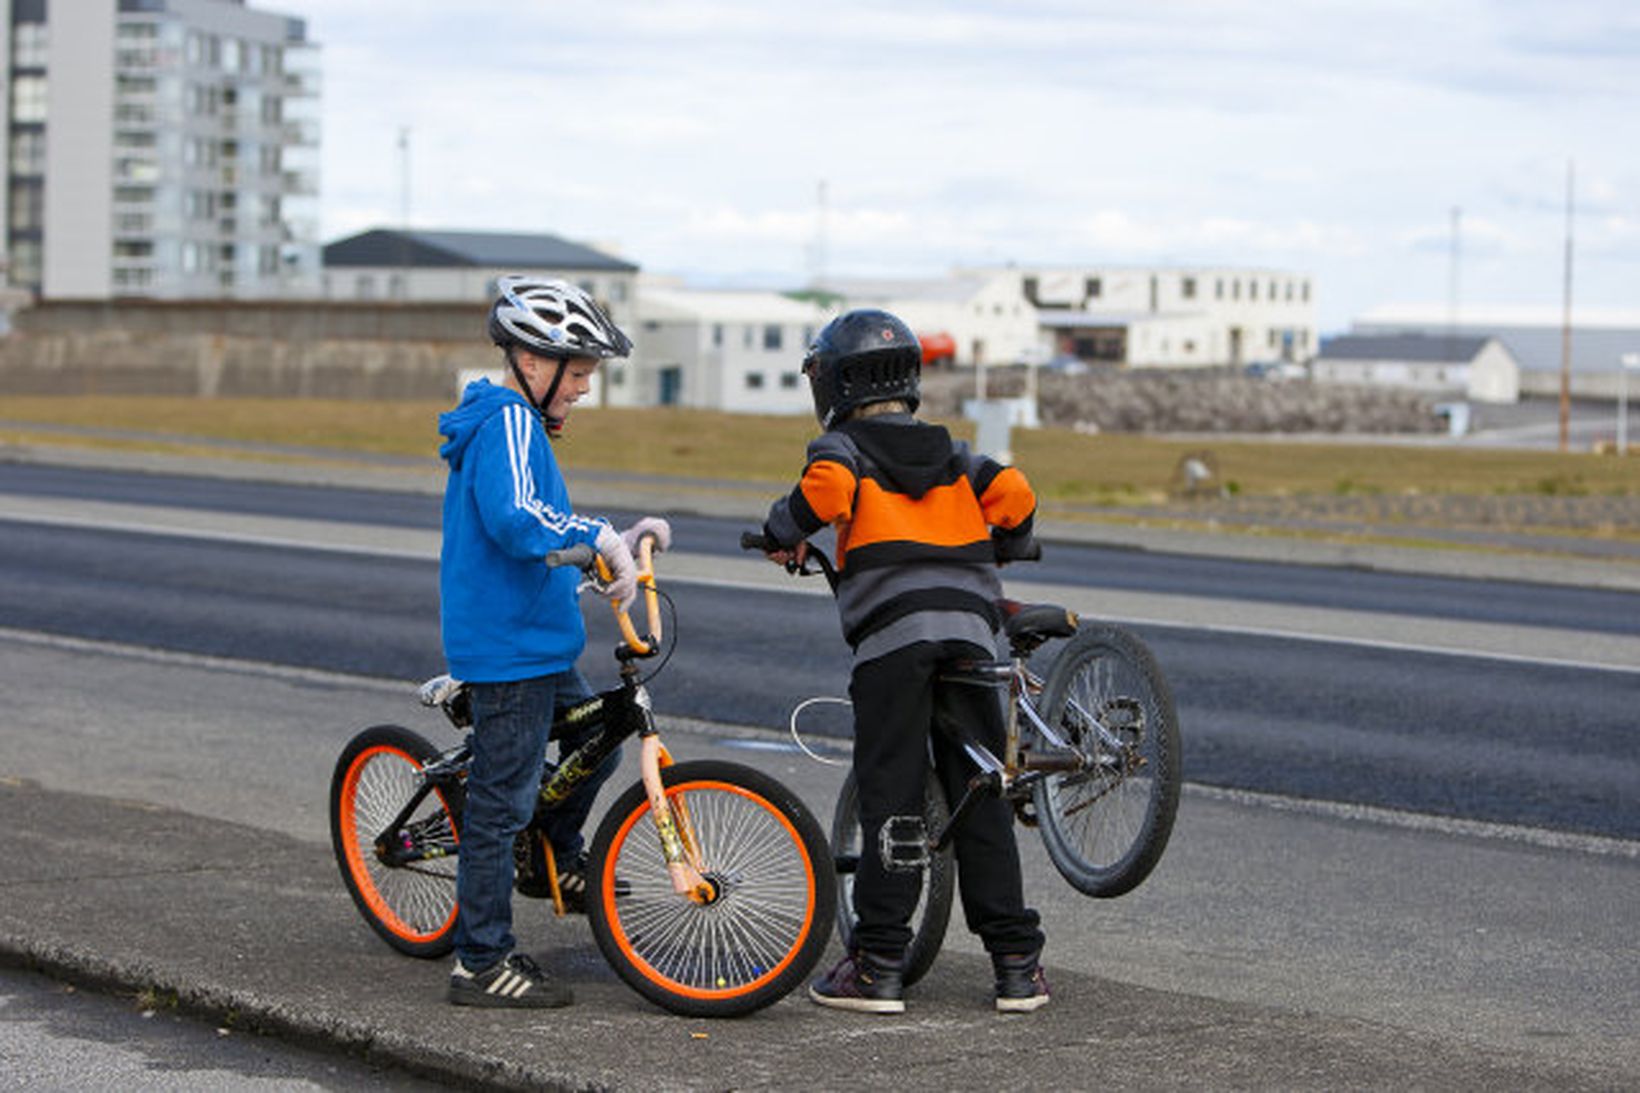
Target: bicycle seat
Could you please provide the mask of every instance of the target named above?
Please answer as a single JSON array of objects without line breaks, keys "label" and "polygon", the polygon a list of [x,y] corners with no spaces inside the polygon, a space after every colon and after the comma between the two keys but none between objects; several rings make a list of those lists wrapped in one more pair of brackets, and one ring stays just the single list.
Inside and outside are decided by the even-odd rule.
[{"label": "bicycle seat", "polygon": [[1023,641],[1039,643],[1046,640],[1069,637],[1076,632],[1078,621],[1075,613],[1061,606],[1046,604],[1025,604],[1003,598],[996,603],[1004,618],[1004,630],[1010,642]]}]

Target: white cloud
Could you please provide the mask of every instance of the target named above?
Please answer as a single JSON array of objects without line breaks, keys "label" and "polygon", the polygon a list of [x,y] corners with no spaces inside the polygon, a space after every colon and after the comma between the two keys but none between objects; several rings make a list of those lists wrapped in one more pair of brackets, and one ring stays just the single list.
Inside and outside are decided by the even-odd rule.
[{"label": "white cloud", "polygon": [[593,8],[494,0],[403,0],[386,19],[377,0],[252,0],[306,18],[325,59],[324,230],[328,237],[398,218],[401,193],[397,132],[411,128],[411,220],[423,226],[555,231],[574,238],[614,238],[643,266],[728,275],[740,268],[803,279],[818,235],[817,184],[829,183],[828,256],[833,271],[938,273],[953,261],[1287,263],[1316,275],[1326,324],[1337,327],[1387,293],[1445,296],[1450,207],[1462,207],[1467,281],[1475,292],[1552,293],[1567,160],[1577,160],[1590,301],[1629,302],[1640,199],[1640,148],[1626,138],[1640,91],[1640,9],[1624,0],[1363,0],[1346,6],[1325,0],[1153,0],[906,0],[891,6],[848,0],[824,6],[788,0],[607,0]]}]

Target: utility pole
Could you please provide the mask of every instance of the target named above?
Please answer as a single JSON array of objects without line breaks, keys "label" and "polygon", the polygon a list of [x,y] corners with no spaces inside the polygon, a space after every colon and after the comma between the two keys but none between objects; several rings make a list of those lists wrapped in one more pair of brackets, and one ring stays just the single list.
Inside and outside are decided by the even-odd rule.
[{"label": "utility pole", "polygon": [[1455,363],[1459,320],[1459,289],[1461,208],[1454,206],[1451,210],[1450,266],[1449,273],[1446,359],[1448,363]]},{"label": "utility pole", "polygon": [[818,292],[825,291],[825,280],[827,275],[829,219],[828,206],[828,186],[826,180],[819,180],[817,187],[817,203],[816,232],[810,258],[811,262],[811,285]]},{"label": "utility pole", "polygon": [[1572,306],[1573,263],[1573,203],[1575,162],[1569,159],[1567,176],[1563,303],[1559,416],[1559,451],[1568,451],[1569,432],[1570,370],[1572,344],[1571,310]]},{"label": "utility pole", "polygon": [[400,128],[397,143],[400,161],[400,238],[399,242],[400,286],[399,294],[404,298],[409,297],[410,201],[410,130],[408,126]]}]

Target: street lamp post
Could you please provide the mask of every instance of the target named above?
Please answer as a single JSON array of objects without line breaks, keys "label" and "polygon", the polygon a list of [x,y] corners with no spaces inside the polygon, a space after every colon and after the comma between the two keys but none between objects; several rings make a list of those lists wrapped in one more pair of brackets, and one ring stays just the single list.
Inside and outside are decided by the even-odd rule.
[{"label": "street lamp post", "polygon": [[1640,369],[1640,352],[1628,352],[1621,355],[1618,379],[1618,397],[1617,452],[1619,456],[1626,456],[1628,452],[1627,427],[1627,375],[1630,370]]}]

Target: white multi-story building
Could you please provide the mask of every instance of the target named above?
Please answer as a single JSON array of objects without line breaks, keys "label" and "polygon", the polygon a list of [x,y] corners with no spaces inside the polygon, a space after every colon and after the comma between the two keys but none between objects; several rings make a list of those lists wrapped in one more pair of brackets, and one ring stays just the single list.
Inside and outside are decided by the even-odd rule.
[{"label": "white multi-story building", "polygon": [[1315,354],[1317,321],[1310,277],[1293,271],[1223,267],[1086,267],[1019,268],[1023,295],[1037,309],[1052,352],[1092,362],[1124,363],[1132,366],[1195,367],[1281,361],[1304,362]]},{"label": "white multi-story building", "polygon": [[318,52],[300,19],[250,8],[239,0],[5,0],[0,75],[7,92],[8,171],[0,177],[0,204],[12,283],[48,298],[103,298],[126,295],[171,298],[311,295],[318,286]]}]

